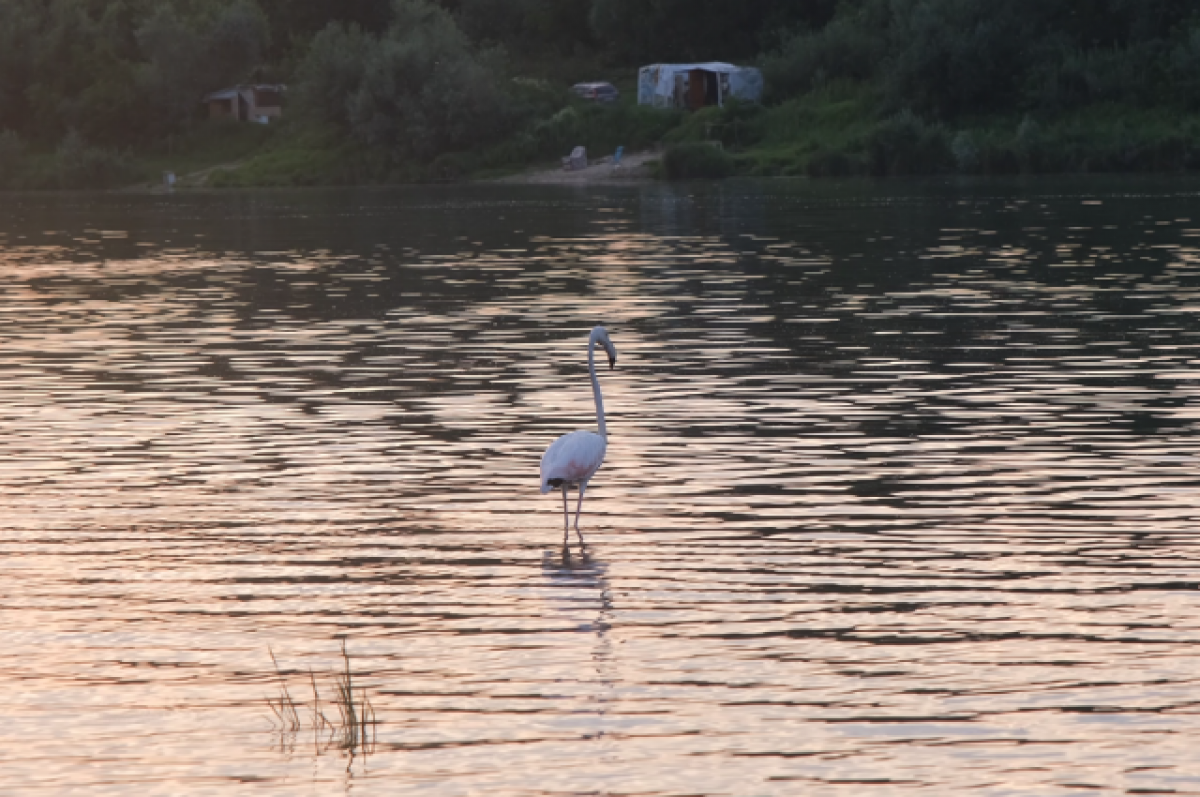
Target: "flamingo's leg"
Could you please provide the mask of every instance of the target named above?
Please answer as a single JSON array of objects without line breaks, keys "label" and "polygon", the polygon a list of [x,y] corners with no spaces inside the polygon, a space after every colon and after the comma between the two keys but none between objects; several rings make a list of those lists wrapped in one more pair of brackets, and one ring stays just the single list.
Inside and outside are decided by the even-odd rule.
[{"label": "flamingo's leg", "polygon": [[569,531],[569,515],[567,494],[568,488],[564,481],[562,489],[564,516],[564,540],[565,540]]},{"label": "flamingo's leg", "polygon": [[587,484],[587,482],[585,481],[580,483],[579,488],[579,494],[576,511],[575,520],[575,530],[579,532],[579,520],[583,498]]}]

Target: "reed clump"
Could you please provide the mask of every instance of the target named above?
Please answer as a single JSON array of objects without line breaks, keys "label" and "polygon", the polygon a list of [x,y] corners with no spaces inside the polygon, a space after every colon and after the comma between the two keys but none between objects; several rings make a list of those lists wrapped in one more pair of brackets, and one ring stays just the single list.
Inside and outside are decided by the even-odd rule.
[{"label": "reed clump", "polygon": [[359,753],[367,754],[373,751],[376,741],[377,716],[365,688],[356,686],[345,641],[342,640],[342,668],[332,674],[332,697],[323,699],[315,672],[310,667],[307,687],[311,688],[312,698],[297,699],[289,688],[288,680],[272,650],[268,649],[277,674],[279,691],[278,696],[266,698],[266,702],[272,713],[272,725],[280,733],[296,734],[304,730],[311,730],[320,746],[348,751],[351,755]]}]

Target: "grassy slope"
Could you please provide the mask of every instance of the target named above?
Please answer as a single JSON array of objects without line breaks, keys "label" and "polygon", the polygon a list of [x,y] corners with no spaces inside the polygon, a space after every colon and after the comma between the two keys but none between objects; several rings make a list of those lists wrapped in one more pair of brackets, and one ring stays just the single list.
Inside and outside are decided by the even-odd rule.
[{"label": "grassy slope", "polygon": [[270,126],[226,121],[214,121],[200,124],[187,133],[173,138],[167,142],[161,142],[151,150],[137,156],[138,164],[153,177],[167,170],[183,175],[206,169],[214,165],[242,160],[271,145],[278,136],[278,130]]},{"label": "grassy slope", "polygon": [[884,117],[878,94],[871,85],[839,83],[771,107],[744,105],[705,109],[692,115],[637,107],[635,76],[616,72],[606,75],[622,89],[622,100],[611,108],[578,102],[488,149],[442,156],[428,164],[396,164],[383,153],[364,149],[328,133],[320,134],[283,124],[269,128],[252,125],[208,124],[176,142],[172,154],[150,153],[137,158],[138,172],[153,180],[165,168],[183,174],[219,164],[235,165],[212,173],[206,184],[221,187],[356,184],[495,177],[537,166],[551,168],[575,143],[587,146],[592,156],[609,153],[620,144],[631,150],[717,140],[732,157],[733,169],[739,174],[773,176],[865,174],[978,173],[1180,170],[1200,168],[1200,120],[1181,111],[1092,105],[1053,119],[1009,115],[960,120],[949,126],[904,113]]}]

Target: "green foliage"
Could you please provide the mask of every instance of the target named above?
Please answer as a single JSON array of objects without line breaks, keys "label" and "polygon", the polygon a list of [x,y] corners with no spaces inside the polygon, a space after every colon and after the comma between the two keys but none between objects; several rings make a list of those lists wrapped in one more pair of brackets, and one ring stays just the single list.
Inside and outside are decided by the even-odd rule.
[{"label": "green foliage", "polygon": [[[1183,0],[1014,0],[818,0],[802,3],[706,0],[5,0],[0,3],[0,187],[103,186],[134,178],[133,152],[143,172],[199,170],[220,162],[245,161],[212,174],[216,185],[301,184],[446,179],[511,170],[586,146],[592,155],[665,143],[674,153],[661,163],[664,174],[728,170],[767,175],[986,173],[1198,168],[1196,124],[1191,117],[1200,105],[1200,13]],[[636,65],[681,60],[751,60],[757,55],[767,80],[766,104],[707,108],[692,114],[638,107],[632,103]],[[290,83],[285,123],[266,127],[206,124],[201,99],[209,90],[249,81]],[[614,107],[584,103],[568,93],[574,81],[602,79],[617,82],[624,96]]]},{"label": "green foliage", "polygon": [[1075,49],[1063,52],[1056,58],[1046,60],[1030,71],[1026,79],[1028,104],[1043,112],[1058,113],[1097,103],[1110,102],[1138,102],[1151,99],[1156,89],[1146,85],[1146,76],[1155,72],[1157,55],[1153,47],[1143,45],[1123,48]]},{"label": "green foliage", "polygon": [[575,101],[551,114],[528,123],[516,133],[489,147],[439,156],[429,167],[420,172],[421,179],[445,180],[485,174],[495,176],[514,172],[531,162],[557,160],[577,146],[584,146],[592,158],[613,153],[619,145],[631,150],[645,149],[655,144],[680,123],[682,113],[628,104],[606,106]]},{"label": "green foliage", "polygon": [[6,177],[15,173],[20,164],[20,159],[25,153],[25,145],[16,132],[9,130],[0,131],[0,183],[7,182]]},{"label": "green foliage", "polygon": [[908,109],[879,122],[868,136],[865,145],[870,171],[878,175],[895,175],[933,173],[948,170],[953,160],[947,132],[943,126],[929,123]]},{"label": "green foliage", "polygon": [[669,146],[663,154],[662,165],[665,176],[672,180],[703,178],[724,178],[732,175],[735,169],[734,160],[717,144],[701,142],[686,142]]},{"label": "green foliage", "polygon": [[974,173],[980,166],[980,154],[979,147],[971,133],[964,130],[957,133],[951,142],[950,149],[956,170],[961,173]]},{"label": "green foliage", "polygon": [[345,158],[344,153],[332,148],[307,146],[295,143],[282,146],[257,156],[245,163],[233,168],[215,170],[208,181],[208,186],[226,188],[260,186],[283,186],[290,187],[347,184],[355,182],[369,182],[369,180],[355,180],[356,174],[352,162]]},{"label": "green foliage", "polygon": [[422,158],[483,143],[507,132],[513,126],[503,94],[506,88],[500,77],[504,67],[496,52],[473,53],[468,42],[448,13],[424,0],[396,0],[397,21],[366,59],[362,80],[348,102],[349,130],[365,144],[386,147],[408,158]]},{"label": "green foliage", "polygon": [[266,16],[274,58],[285,60],[294,49],[303,49],[315,34],[330,24],[353,25],[370,32],[379,33],[386,29],[391,20],[391,0],[257,0]]},{"label": "green foliage", "polygon": [[452,0],[443,4],[452,10],[461,29],[475,42],[487,44],[499,44],[517,53],[526,54],[549,52],[558,57],[568,56],[583,50],[589,50],[595,45],[589,18],[593,0]]},{"label": "green foliage", "polygon": [[475,50],[447,11],[427,0],[394,0],[394,21],[385,34],[376,36],[352,27],[333,25],[318,34],[301,68],[300,98],[315,118],[330,124],[363,145],[385,149],[400,159],[426,159],[447,151],[481,145],[507,134],[514,126],[515,116],[506,96],[511,86],[502,79],[504,67],[499,52]]},{"label": "green foliage", "polygon": [[1182,95],[1188,98],[1191,108],[1200,102],[1200,20],[1179,27],[1175,32],[1169,55],[1169,72],[1173,84]]},{"label": "green foliage", "polygon": [[842,177],[865,174],[867,167],[865,159],[860,156],[838,151],[819,150],[813,153],[808,157],[804,170],[807,175],[813,177]]},{"label": "green foliage", "polygon": [[305,57],[299,66],[295,91],[297,112],[319,125],[344,129],[349,126],[348,111],[349,99],[362,83],[368,58],[378,45],[378,39],[355,25],[331,23],[313,38]]},{"label": "green foliage", "polygon": [[[657,110],[624,102],[609,106],[585,103],[569,95],[564,86],[533,79],[504,79],[505,65],[500,51],[478,48],[446,11],[426,0],[396,0],[393,24],[380,36],[353,26],[333,24],[316,35],[300,67],[296,107],[317,125],[349,137],[359,147],[385,154],[381,175],[416,174],[425,179],[454,178],[470,172],[560,155],[581,144],[594,153],[613,151],[618,145],[636,149],[656,143],[681,118],[678,112]],[[481,13],[492,8],[483,0],[459,4],[460,17],[472,9]],[[543,6],[531,0],[520,6],[528,15]],[[551,13],[548,28],[565,23]]]},{"label": "green foliage", "polygon": [[785,40],[779,48],[764,57],[762,66],[767,86],[767,102],[779,101],[822,87],[831,79],[861,81],[872,77],[879,62],[887,52],[885,30],[874,17],[880,16],[877,9],[868,5],[851,14],[840,15],[821,30],[806,31]]},{"label": "green foliage", "polygon": [[832,21],[820,29],[795,31],[763,59],[770,102],[779,102],[838,79],[875,82],[881,87],[885,110],[892,112],[908,108],[929,117],[947,120],[965,115],[1030,110],[1057,114],[1100,102],[1193,106],[1200,87],[1200,21],[1189,4],[1173,0],[1119,0],[1044,2],[1037,0],[1013,0],[1003,3],[981,3],[974,0],[861,0],[840,4]]},{"label": "green foliage", "polygon": [[16,132],[9,130],[0,131],[0,187],[15,187],[24,165],[25,147],[24,143]]},{"label": "green foliage", "polygon": [[87,140],[118,147],[145,142],[180,129],[197,114],[203,93],[226,83],[246,78],[261,62],[267,35],[265,19],[254,0],[178,0],[161,3],[133,0],[105,3],[88,0],[7,0],[0,4],[0,127],[15,130],[28,141],[58,141],[70,130],[78,130]]},{"label": "green foliage", "polygon": [[566,154],[575,146],[584,146],[594,155],[613,152],[619,145],[631,149],[642,149],[657,143],[669,131],[678,125],[683,116],[680,112],[626,104],[608,106],[592,103],[576,103],[564,108],[551,117],[534,123],[526,132],[534,141],[533,154],[551,157]]},{"label": "green foliage", "polygon": [[56,151],[56,162],[59,185],[64,188],[110,188],[132,179],[134,175],[133,167],[128,157],[114,151],[89,145],[77,131],[70,131]]},{"label": "green foliage", "polygon": [[144,148],[137,154],[136,161],[141,179],[157,185],[162,171],[173,171],[177,176],[181,187],[210,184],[210,175],[205,173],[213,167],[243,162],[271,147],[278,146],[289,140],[292,126],[287,123],[264,125],[240,123],[229,119],[213,119],[194,124],[184,133],[171,136]]},{"label": "green foliage", "polygon": [[863,143],[876,125],[877,94],[867,85],[845,81],[828,83],[825,87],[774,106],[761,109],[753,121],[760,137],[750,136],[750,148],[736,157],[740,170],[749,174],[765,176],[791,175],[832,176],[867,173],[867,163]]},{"label": "green foliage", "polygon": [[155,112],[152,124],[160,134],[177,128],[194,114],[203,94],[245,78],[261,59],[267,36],[266,20],[261,11],[251,0],[235,0],[204,20],[189,19],[172,4],[162,5],[135,30],[135,38],[147,61],[139,67],[137,86]]},{"label": "green foliage", "polygon": [[1128,106],[1096,106],[1046,125],[1026,116],[1014,127],[990,127],[968,132],[978,151],[977,170],[989,173],[1121,172],[1126,171],[1180,171],[1200,167],[1200,124],[1188,115],[1139,110]]},{"label": "green foliage", "polygon": [[810,0],[806,2],[785,3],[751,0],[732,2],[725,0],[592,0],[590,21],[598,42],[624,63],[651,63],[677,61],[706,61],[750,57],[759,50],[761,42],[775,31],[800,25],[821,26],[828,21],[836,5],[835,0]]},{"label": "green foliage", "polygon": [[1011,105],[1016,99],[1029,42],[1045,32],[1037,27],[1040,17],[1032,0],[1014,0],[1008,3],[984,4],[966,0],[894,0],[888,34],[890,51],[882,81],[893,108],[906,106],[944,116]]},{"label": "green foliage", "polygon": [[664,143],[703,142],[715,142],[732,149],[739,149],[755,143],[764,137],[765,110],[760,105],[733,101],[722,107],[710,106],[689,114],[682,114],[677,125],[663,136]]},{"label": "green foliage", "polygon": [[205,31],[205,45],[208,67],[203,71],[212,88],[248,78],[255,67],[262,63],[269,40],[269,34],[266,17],[259,6],[252,0],[235,0],[215,14]]},{"label": "green foliage", "polygon": [[[964,0],[864,0],[840,5],[834,19],[822,29],[795,32],[762,61],[768,84],[767,137],[743,167],[753,172],[831,174],[860,170],[876,174],[926,173],[953,170],[965,173],[991,173],[1195,168],[1193,124],[1186,114],[1200,103],[1200,22],[1189,5],[1172,0],[1112,0],[1045,3],[1023,0],[991,5]],[[851,107],[838,135],[828,120],[832,97],[810,102],[839,81],[876,86],[880,95],[875,108]],[[789,132],[779,130],[790,116]]]}]

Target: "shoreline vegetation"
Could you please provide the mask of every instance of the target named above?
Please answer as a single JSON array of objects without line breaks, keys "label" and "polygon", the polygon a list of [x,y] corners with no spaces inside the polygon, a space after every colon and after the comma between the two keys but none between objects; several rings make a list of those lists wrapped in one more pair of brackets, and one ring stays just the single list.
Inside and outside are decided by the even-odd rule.
[{"label": "shoreline vegetation", "polygon": [[[985,4],[962,0],[816,0],[806,4],[643,2],[607,0],[14,0],[0,5],[0,189],[159,187],[164,171],[179,175],[178,188],[343,185],[485,180],[571,183],[601,179],[1122,172],[1186,172],[1200,168],[1200,16],[1183,0],[1077,0]],[[636,105],[636,72],[641,63],[720,60],[761,67],[767,84],[763,102],[685,112]],[[283,117],[268,125],[209,119],[201,98],[211,91],[244,82],[287,84]],[[596,163],[620,146],[629,154],[620,171],[599,162],[582,174],[558,173],[557,160],[582,144]],[[618,102],[602,106],[571,95],[572,82],[609,80],[622,91]]]}]

